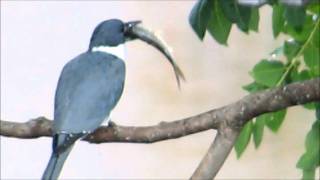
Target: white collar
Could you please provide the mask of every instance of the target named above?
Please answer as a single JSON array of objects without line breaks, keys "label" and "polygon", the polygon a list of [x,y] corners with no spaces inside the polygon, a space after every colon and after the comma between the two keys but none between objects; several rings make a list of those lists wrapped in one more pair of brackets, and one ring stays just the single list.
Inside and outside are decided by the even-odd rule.
[{"label": "white collar", "polygon": [[123,60],[125,60],[125,48],[124,44],[121,44],[117,46],[97,46],[92,48],[91,51],[92,52],[102,52],[106,53],[111,54]]}]

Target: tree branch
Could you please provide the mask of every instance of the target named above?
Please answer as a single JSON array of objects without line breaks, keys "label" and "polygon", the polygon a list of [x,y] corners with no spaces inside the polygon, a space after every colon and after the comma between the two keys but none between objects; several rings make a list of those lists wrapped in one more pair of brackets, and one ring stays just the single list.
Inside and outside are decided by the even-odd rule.
[{"label": "tree branch", "polygon": [[[164,140],[177,138],[199,132],[211,129],[219,129],[221,125],[235,129],[241,129],[246,122],[261,114],[269,112],[277,111],[290,106],[316,101],[320,101],[320,78],[310,80],[291,84],[286,86],[264,91],[249,95],[236,102],[218,109],[211,110],[197,115],[180,120],[169,122],[162,122],[157,125],[141,127],[120,126],[116,125],[109,127],[103,126],[99,128],[93,133],[83,140],[93,143],[114,142],[151,143]],[[52,136],[52,122],[43,116],[24,123],[9,122],[2,120],[0,122],[0,135],[3,136],[21,138],[37,138],[43,136]]]},{"label": "tree branch", "polygon": [[207,153],[196,170],[195,171],[191,178],[191,180],[200,179],[202,180],[207,179],[212,179],[219,171],[230,152],[231,151],[240,131],[236,131],[228,128],[222,131],[218,131],[218,133],[214,141],[211,145]]},{"label": "tree branch", "polygon": [[[92,143],[115,142],[145,143],[151,143],[168,139],[172,139],[203,131],[210,129],[216,129],[219,123],[217,118],[214,118],[210,115],[214,114],[215,110],[214,110],[180,120],[171,122],[160,122],[158,125],[141,127],[126,126],[122,126],[114,124],[111,126],[102,126],[94,132],[82,140],[84,140]],[[23,139],[36,138],[44,136],[48,137],[52,136],[52,121],[44,117],[39,117],[23,123],[19,123],[0,120],[0,135],[8,137],[23,138]]]},{"label": "tree branch", "polygon": [[[177,138],[199,132],[211,129],[218,129],[218,134],[208,152],[191,178],[192,179],[212,179],[217,173],[222,166],[233,146],[239,133],[246,122],[264,113],[277,111],[285,108],[299,104],[303,104],[316,101],[320,102],[320,78],[290,84],[285,86],[267,90],[246,96],[240,100],[232,104],[187,118],[171,122],[162,122],[156,126],[137,127],[121,126],[115,125],[108,127],[101,127],[91,134],[87,136],[84,140],[92,143],[115,142],[150,143],[164,140]],[[0,135],[9,137],[24,138],[35,138],[43,136],[52,136],[52,122],[44,117],[40,117],[24,123],[17,123],[0,120]]]}]

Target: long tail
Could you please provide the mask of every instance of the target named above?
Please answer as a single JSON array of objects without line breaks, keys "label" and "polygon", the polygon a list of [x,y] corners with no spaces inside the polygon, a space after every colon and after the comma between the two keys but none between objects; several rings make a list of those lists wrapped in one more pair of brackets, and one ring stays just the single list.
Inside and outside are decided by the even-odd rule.
[{"label": "long tail", "polygon": [[54,180],[58,179],[58,177],[61,171],[65,161],[67,158],[73,146],[71,146],[63,152],[59,154],[54,152],[52,152],[52,154],[50,158],[50,160],[48,164],[42,177],[42,180]]}]

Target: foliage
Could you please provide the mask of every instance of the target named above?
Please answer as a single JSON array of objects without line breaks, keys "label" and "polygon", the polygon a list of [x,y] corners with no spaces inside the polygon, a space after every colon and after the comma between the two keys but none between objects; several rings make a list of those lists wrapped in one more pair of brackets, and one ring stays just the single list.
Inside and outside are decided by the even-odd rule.
[{"label": "foliage", "polygon": [[[253,79],[251,83],[242,87],[251,94],[261,90],[275,87],[298,81],[314,78],[320,76],[320,53],[319,46],[320,6],[318,1],[312,1],[311,3],[298,6],[296,5],[283,4],[275,0],[268,0],[267,5],[272,8],[272,27],[274,39],[283,34],[287,38],[282,45],[271,52],[271,57],[260,60],[253,68],[250,73]],[[252,31],[258,31],[259,18],[259,7],[240,5],[237,0],[198,0],[190,14],[189,21],[193,29],[201,41],[205,37],[206,29],[219,44],[227,45],[228,38],[231,29],[234,24],[243,32],[248,34]],[[286,114],[286,109],[281,111],[267,113],[256,118],[245,125],[235,145],[235,149],[238,157],[243,153],[249,143],[252,135],[253,142],[256,148],[260,146],[263,136],[264,127],[268,128],[273,132],[277,132],[281,126]],[[316,120],[306,136],[305,145],[305,152],[300,158],[296,166],[303,170],[303,179],[314,179],[316,167],[320,167],[320,137],[319,133],[320,123],[320,102],[307,104],[302,107],[316,112]]]}]

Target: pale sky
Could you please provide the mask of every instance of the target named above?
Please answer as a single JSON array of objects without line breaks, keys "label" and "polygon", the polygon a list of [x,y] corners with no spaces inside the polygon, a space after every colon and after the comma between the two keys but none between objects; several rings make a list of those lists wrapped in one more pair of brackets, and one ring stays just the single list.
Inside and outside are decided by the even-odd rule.
[{"label": "pale sky", "polygon": [[[270,20],[271,11],[267,8],[261,9],[261,18],[260,33],[247,36],[233,27],[228,47],[220,46],[208,35],[204,42],[199,41],[188,24],[188,17],[194,1],[82,1],[51,1],[47,2],[33,1],[1,1],[1,119],[20,122],[40,116],[52,117],[54,92],[61,69],[70,59],[87,50],[89,39],[94,28],[101,21],[112,18],[118,18],[124,21],[133,20],[142,20],[145,26],[160,32],[169,45],[173,48],[177,62],[185,73],[187,80],[182,86],[182,91],[178,91],[172,69],[163,56],[155,49],[141,42],[130,42],[127,46],[127,75],[124,93],[113,114],[113,121],[122,125],[153,125],[163,121],[172,121],[229,104],[246,95],[240,86],[252,82],[248,72],[260,59],[267,58],[272,50],[280,44],[281,40],[273,41]],[[215,135],[213,130],[182,138],[153,144],[137,144],[115,143],[93,145],[86,142],[78,142],[67,161],[61,174],[61,178],[182,178],[186,179],[191,175],[206,152]],[[291,108],[287,119],[277,135],[267,130],[260,149],[254,150],[252,143],[239,161],[233,151],[217,176],[221,178],[296,178],[302,176],[295,166],[297,159],[304,150],[304,137],[314,118],[314,114],[298,108]],[[51,152],[51,138],[42,138],[27,140],[1,137],[1,179],[10,179],[25,178],[40,179]]]}]

